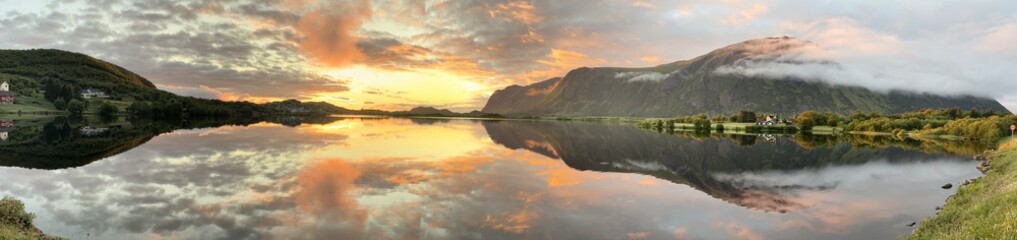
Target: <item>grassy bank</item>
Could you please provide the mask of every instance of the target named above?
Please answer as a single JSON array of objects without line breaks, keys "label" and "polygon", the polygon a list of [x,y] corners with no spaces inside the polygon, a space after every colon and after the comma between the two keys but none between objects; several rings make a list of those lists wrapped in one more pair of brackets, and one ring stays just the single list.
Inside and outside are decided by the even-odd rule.
[{"label": "grassy bank", "polygon": [[982,177],[970,184],[959,188],[957,193],[948,199],[943,209],[935,216],[922,222],[909,239],[1015,239],[1017,232],[1017,139],[1011,138],[1003,141],[998,150],[989,157],[989,169]]},{"label": "grassy bank", "polygon": [[53,237],[47,236],[32,225],[34,214],[25,212],[23,203],[13,198],[6,197],[0,200],[0,239],[24,240],[35,239],[60,239]]}]

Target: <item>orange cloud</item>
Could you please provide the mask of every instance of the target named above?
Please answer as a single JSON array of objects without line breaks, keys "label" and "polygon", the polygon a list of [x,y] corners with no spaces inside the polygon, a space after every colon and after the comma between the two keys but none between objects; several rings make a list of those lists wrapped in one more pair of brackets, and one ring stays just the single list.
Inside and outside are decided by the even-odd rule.
[{"label": "orange cloud", "polygon": [[366,0],[352,0],[335,2],[323,6],[304,15],[298,22],[297,28],[303,35],[303,39],[298,44],[302,53],[315,59],[320,63],[328,66],[337,67],[347,65],[361,59],[363,55],[357,46],[357,37],[355,33],[361,26],[364,20],[369,19],[372,13],[370,3]]},{"label": "orange cloud", "polygon": [[736,239],[751,240],[760,240],[764,239],[761,235],[753,231],[746,225],[740,222],[736,221],[731,221],[727,222],[719,222],[714,225],[719,228],[736,237]]},{"label": "orange cloud", "polygon": [[529,209],[532,205],[542,198],[543,193],[536,193],[530,194],[523,192],[519,192],[517,195],[517,199],[523,202],[523,208],[518,212],[502,214],[499,216],[486,215],[485,223],[491,226],[492,228],[513,233],[524,233],[530,228],[534,221],[541,217],[538,212]]},{"label": "orange cloud", "polygon": [[593,67],[600,66],[610,63],[606,60],[601,58],[591,57],[579,52],[560,49],[551,49],[551,52],[544,59],[536,61],[543,66],[538,69],[534,69],[517,76],[518,82],[532,83],[538,81],[545,80],[554,77],[559,77],[571,70],[580,67]]},{"label": "orange cloud", "polygon": [[300,209],[309,213],[322,212],[331,212],[338,211],[350,214],[364,216],[357,203],[353,198],[349,196],[349,192],[356,188],[354,181],[361,176],[361,171],[343,160],[329,160],[324,162],[312,165],[304,169],[297,177],[297,183],[301,188],[296,194],[294,199]]},{"label": "orange cloud", "polygon": [[721,21],[721,24],[728,25],[741,26],[746,24],[752,21],[757,17],[768,12],[768,8],[765,5],[757,3],[750,8],[741,9],[735,14]]},{"label": "orange cloud", "polygon": [[652,64],[660,61],[660,58],[655,56],[646,56],[639,58],[644,62]]},{"label": "orange cloud", "polygon": [[512,1],[510,2],[498,4],[495,9],[490,11],[489,13],[491,17],[502,16],[506,16],[510,19],[527,25],[537,24],[543,21],[543,18],[538,14],[535,6],[526,1]]},{"label": "orange cloud", "polygon": [[630,239],[642,239],[646,238],[649,234],[648,232],[635,232],[631,233],[627,233],[626,236]]}]

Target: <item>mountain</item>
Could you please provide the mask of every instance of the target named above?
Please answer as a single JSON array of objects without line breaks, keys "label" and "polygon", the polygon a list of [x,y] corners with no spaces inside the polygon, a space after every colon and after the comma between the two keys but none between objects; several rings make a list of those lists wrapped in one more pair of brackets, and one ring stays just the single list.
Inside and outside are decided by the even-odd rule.
[{"label": "mountain", "polygon": [[[285,115],[314,115],[374,113],[374,111],[354,111],[323,102],[302,102],[291,100],[261,104],[245,102],[231,102],[182,96],[158,89],[151,81],[120,66],[82,54],[60,50],[46,49],[36,50],[0,50],[0,81],[8,82],[15,97],[14,105],[5,105],[0,109],[0,113],[53,114],[65,113],[61,106],[74,100],[85,102],[103,102],[110,103],[120,108],[121,112],[130,112],[135,115],[160,118],[190,116],[220,116]],[[109,97],[101,98],[85,98],[81,93],[87,90],[101,92]],[[90,104],[92,108],[86,109],[85,114],[94,113],[100,104]]]},{"label": "mountain", "polygon": [[807,110],[826,111],[848,114],[859,111],[866,112],[898,113],[930,108],[954,108],[987,110],[1010,112],[995,100],[970,96],[947,97],[932,94],[895,91],[885,93],[873,91],[860,87],[842,86],[793,78],[773,79],[718,72],[717,68],[742,64],[746,61],[780,61],[777,57],[787,54],[793,54],[795,50],[815,46],[813,43],[788,37],[749,40],[722,48],[692,59],[646,68],[585,67],[572,70],[563,77],[550,79],[526,86],[512,86],[493,92],[482,112],[514,116],[534,115],[667,117],[702,113],[719,114],[732,114],[740,110],[791,115]]},{"label": "mountain", "polygon": [[453,112],[447,109],[437,109],[433,107],[415,107],[410,110],[404,113],[410,114],[423,115],[458,115],[458,113]]},{"label": "mountain", "polygon": [[0,50],[0,73],[21,76],[34,79],[42,79],[47,78],[63,80],[74,84],[98,87],[112,86],[122,84],[149,89],[156,89],[155,85],[144,77],[118,66],[83,54],[59,50],[47,49],[36,49],[32,50]]},{"label": "mountain", "polygon": [[300,114],[355,114],[356,111],[340,107],[324,102],[303,102],[292,99],[283,101],[266,103],[265,106],[275,112],[281,113]]}]

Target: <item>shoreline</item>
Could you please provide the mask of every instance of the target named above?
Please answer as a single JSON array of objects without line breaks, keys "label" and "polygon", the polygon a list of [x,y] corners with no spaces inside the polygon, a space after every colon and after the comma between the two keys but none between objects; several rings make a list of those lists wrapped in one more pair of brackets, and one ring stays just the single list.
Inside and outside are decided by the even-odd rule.
[{"label": "shoreline", "polygon": [[959,185],[956,193],[947,198],[941,210],[933,216],[923,219],[914,230],[910,236],[902,237],[908,239],[1004,239],[1013,238],[1012,234],[1017,233],[1017,207],[1012,206],[1017,200],[1017,138],[1010,137],[1000,141],[996,150],[988,154],[979,167],[983,174],[973,179],[967,180]]}]

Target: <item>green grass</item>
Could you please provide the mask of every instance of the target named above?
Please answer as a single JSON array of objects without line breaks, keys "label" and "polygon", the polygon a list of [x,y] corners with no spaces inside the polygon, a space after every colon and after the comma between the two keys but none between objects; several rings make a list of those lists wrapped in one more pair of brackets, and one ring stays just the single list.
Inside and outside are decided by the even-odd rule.
[{"label": "green grass", "polygon": [[[52,103],[42,98],[18,98],[19,100],[16,104],[0,105],[0,114],[9,115],[16,114],[20,111],[24,115],[36,114],[57,115],[63,115],[68,114],[66,111],[56,110]],[[132,101],[122,101],[106,99],[92,99],[87,101],[87,106],[82,114],[89,115],[99,114],[99,109],[105,101],[117,107],[119,111],[118,112],[122,114],[127,112],[127,108],[131,105]]]},{"label": "green grass", "polygon": [[811,132],[832,132],[843,131],[843,129],[837,127],[829,126],[814,126],[811,130]]},{"label": "green grass", "polygon": [[935,216],[922,222],[910,239],[1017,239],[1017,193],[1017,139],[1008,139],[1003,142],[995,153],[990,156],[990,170],[982,177],[971,184],[959,188],[957,193],[948,199],[944,209]]},{"label": "green grass", "polygon": [[15,114],[20,110],[23,114],[40,113],[60,113],[63,111],[57,111],[51,103],[41,97],[24,97],[20,96],[16,97],[15,104],[0,105],[0,113],[11,114]]}]

